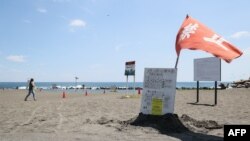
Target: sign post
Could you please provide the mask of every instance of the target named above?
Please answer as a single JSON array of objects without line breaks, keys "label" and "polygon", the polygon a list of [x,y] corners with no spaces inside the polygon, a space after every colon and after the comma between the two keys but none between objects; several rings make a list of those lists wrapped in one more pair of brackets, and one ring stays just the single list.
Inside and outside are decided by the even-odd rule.
[{"label": "sign post", "polygon": [[128,74],[126,77],[126,94],[128,94]]},{"label": "sign post", "polygon": [[135,89],[135,61],[129,61],[131,62],[126,62],[125,65],[125,74],[127,79],[126,80],[126,92],[128,95],[128,76],[130,75],[134,76],[134,85],[133,83],[134,87],[134,91]]},{"label": "sign post", "polygon": [[199,81],[214,81],[215,83],[215,98],[214,105],[217,105],[217,81],[221,81],[221,60],[218,58],[214,57],[210,57],[208,58],[204,58],[194,59],[194,81],[197,81],[197,99],[196,103],[200,102],[199,101]]},{"label": "sign post", "polygon": [[215,105],[217,105],[217,81],[215,81]]},{"label": "sign post", "polygon": [[176,87],[177,69],[173,68],[145,68],[144,73],[143,91],[141,105],[141,113],[146,114],[159,115],[163,115],[167,113],[173,113],[174,111],[174,104],[176,91]]},{"label": "sign post", "polygon": [[135,90],[135,74],[134,76],[134,92]]},{"label": "sign post", "polygon": [[199,81],[197,81],[197,98],[196,103],[200,102],[199,101]]}]

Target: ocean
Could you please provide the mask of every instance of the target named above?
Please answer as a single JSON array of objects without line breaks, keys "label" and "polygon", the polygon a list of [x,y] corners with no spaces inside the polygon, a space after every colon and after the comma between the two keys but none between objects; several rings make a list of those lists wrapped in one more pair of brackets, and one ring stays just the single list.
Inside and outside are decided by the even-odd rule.
[{"label": "ocean", "polygon": [[[35,82],[37,88],[47,89],[51,89],[53,84],[61,87],[65,87],[68,88],[83,85],[88,88],[93,88],[104,87],[108,88],[113,87],[123,87],[123,88],[127,86],[126,82],[76,82],[78,83],[72,82]],[[0,88],[14,89],[27,86],[27,82],[0,82]],[[196,88],[196,82],[177,82],[177,88]],[[200,82],[200,87],[204,87],[213,88],[214,86],[214,82]],[[133,82],[129,82],[128,85],[128,87],[137,87],[143,88],[143,82],[135,82],[135,85]],[[222,82],[225,83],[231,83],[229,82]],[[220,83],[219,81],[218,84]]]}]

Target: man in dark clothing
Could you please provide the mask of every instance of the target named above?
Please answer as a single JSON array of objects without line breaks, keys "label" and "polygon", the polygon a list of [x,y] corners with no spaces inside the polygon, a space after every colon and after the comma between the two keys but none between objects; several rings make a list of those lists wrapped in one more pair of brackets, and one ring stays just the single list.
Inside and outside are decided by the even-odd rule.
[{"label": "man in dark clothing", "polygon": [[27,101],[27,99],[30,95],[31,93],[33,96],[34,101],[36,101],[35,96],[34,89],[35,87],[34,80],[32,77],[29,83],[29,91],[27,95],[24,100]]}]

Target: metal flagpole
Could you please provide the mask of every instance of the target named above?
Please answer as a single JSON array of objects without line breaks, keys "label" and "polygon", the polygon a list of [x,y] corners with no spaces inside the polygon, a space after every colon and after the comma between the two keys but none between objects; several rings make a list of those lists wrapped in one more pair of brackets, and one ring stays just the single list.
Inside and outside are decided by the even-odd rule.
[{"label": "metal flagpole", "polygon": [[178,62],[179,60],[179,56],[177,56],[175,67],[177,69]]},{"label": "metal flagpole", "polygon": [[128,94],[128,75],[125,76],[127,76],[126,81],[126,94]]},{"label": "metal flagpole", "polygon": [[135,74],[134,76],[134,93],[135,91]]}]

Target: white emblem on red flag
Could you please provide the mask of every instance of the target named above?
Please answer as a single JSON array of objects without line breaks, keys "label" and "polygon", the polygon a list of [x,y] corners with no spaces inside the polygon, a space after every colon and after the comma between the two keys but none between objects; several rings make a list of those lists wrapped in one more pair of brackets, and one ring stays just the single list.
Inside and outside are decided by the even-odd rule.
[{"label": "white emblem on red flag", "polygon": [[225,50],[228,51],[229,49],[223,45],[223,42],[228,42],[223,38],[221,37],[216,34],[214,34],[211,38],[205,37],[203,39],[208,42],[211,42],[216,44]]},{"label": "white emblem on red flag", "polygon": [[195,34],[195,32],[198,28],[198,24],[193,24],[191,23],[185,27],[184,28],[181,35],[180,36],[180,40],[185,40],[183,39],[188,38],[192,35],[189,34]]}]

